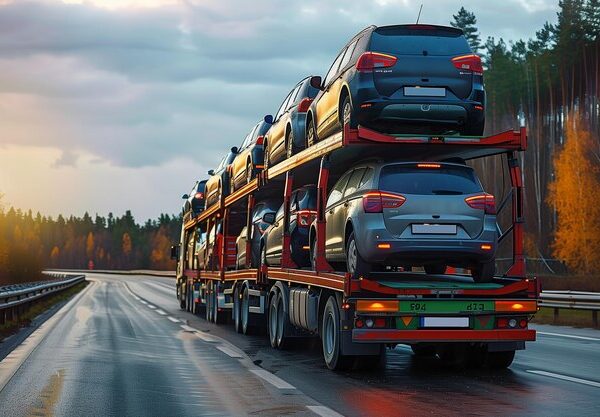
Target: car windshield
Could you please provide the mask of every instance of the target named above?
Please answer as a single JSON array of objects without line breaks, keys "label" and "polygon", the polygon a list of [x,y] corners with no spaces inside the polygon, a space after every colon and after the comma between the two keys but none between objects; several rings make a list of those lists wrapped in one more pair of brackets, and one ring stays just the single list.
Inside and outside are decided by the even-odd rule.
[{"label": "car windshield", "polygon": [[443,165],[439,168],[420,168],[415,165],[391,165],[385,167],[381,170],[379,182],[379,189],[396,193],[407,194],[434,195],[460,195],[477,193],[482,191],[482,186],[471,168],[458,166]]},{"label": "car windshield", "polygon": [[445,56],[452,56],[472,53],[467,41],[463,35],[456,31],[442,28],[420,29],[413,29],[406,27],[386,27],[376,29],[371,35],[370,51],[389,53],[400,55],[422,55]]}]

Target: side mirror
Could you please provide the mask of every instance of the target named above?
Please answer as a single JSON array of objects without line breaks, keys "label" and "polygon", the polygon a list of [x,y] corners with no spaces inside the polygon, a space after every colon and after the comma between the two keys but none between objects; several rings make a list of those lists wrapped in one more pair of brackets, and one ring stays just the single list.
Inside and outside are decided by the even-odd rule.
[{"label": "side mirror", "polygon": [[275,220],[275,213],[267,212],[269,213],[265,213],[262,218],[262,221],[268,224],[273,224]]},{"label": "side mirror", "polygon": [[215,171],[212,169],[208,171],[208,175],[212,176],[215,175]]},{"label": "side mirror", "polygon": [[189,195],[187,194],[183,194],[181,198],[184,199],[188,199],[189,197]]},{"label": "side mirror", "polygon": [[319,90],[323,90],[322,82],[322,78],[319,76],[312,76],[310,80],[310,85],[314,88],[318,89]]},{"label": "side mirror", "polygon": [[235,154],[239,153],[238,152],[238,148],[234,146],[234,147],[231,148],[231,152]]},{"label": "side mirror", "polygon": [[272,115],[267,115],[265,116],[264,117],[264,122],[268,124],[273,124],[274,120]]},{"label": "side mirror", "polygon": [[170,249],[170,258],[174,260],[177,260],[179,257],[179,251],[180,247],[178,243],[177,245],[172,245]]}]

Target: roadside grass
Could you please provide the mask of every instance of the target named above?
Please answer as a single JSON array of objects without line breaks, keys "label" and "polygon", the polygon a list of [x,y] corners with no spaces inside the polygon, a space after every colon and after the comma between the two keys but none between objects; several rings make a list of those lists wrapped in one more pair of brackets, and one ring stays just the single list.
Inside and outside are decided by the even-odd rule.
[{"label": "roadside grass", "polygon": [[44,312],[57,303],[67,300],[82,290],[88,285],[88,281],[84,281],[62,292],[50,296],[41,300],[29,308],[26,312],[22,314],[15,320],[7,320],[4,324],[0,324],[0,340],[17,332],[21,328],[30,325],[33,319]]},{"label": "roadside grass", "polygon": [[592,312],[587,310],[560,309],[558,318],[554,320],[554,309],[549,307],[539,309],[531,322],[541,324],[548,324],[568,326],[583,328],[595,328],[600,329],[600,326],[595,326],[592,317]]}]

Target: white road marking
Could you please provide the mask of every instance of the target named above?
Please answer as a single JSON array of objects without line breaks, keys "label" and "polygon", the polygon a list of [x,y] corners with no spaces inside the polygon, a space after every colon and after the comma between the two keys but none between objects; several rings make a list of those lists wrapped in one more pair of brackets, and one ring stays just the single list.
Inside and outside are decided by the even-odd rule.
[{"label": "white road marking", "polygon": [[217,349],[221,351],[229,356],[233,358],[241,358],[244,356],[239,353],[228,347],[223,345],[219,345],[221,346],[217,346]]},{"label": "white road marking", "polygon": [[595,387],[600,389],[600,382],[594,381],[563,375],[545,371],[535,370],[527,370],[527,372],[535,374],[554,378],[568,381],[578,383]]},{"label": "white road marking", "polygon": [[148,304],[146,301],[142,300],[139,301],[144,304]]},{"label": "white road marking", "polygon": [[198,331],[197,330],[196,335],[204,341],[206,342],[215,343],[219,341],[215,338],[205,333],[205,332]]},{"label": "white road marking", "polygon": [[151,309],[156,309],[156,306],[149,304],[147,304],[147,307]]},{"label": "white road marking", "polygon": [[167,317],[168,319],[169,320],[175,323],[179,323],[181,321],[173,317],[169,316]]},{"label": "white road marking", "polygon": [[250,371],[262,379],[279,389],[295,389],[295,387],[280,378],[269,372],[265,370],[259,369],[251,369]]},{"label": "white road marking", "polygon": [[589,337],[585,336],[571,335],[558,333],[544,332],[540,331],[536,331],[537,334],[541,335],[562,337],[575,339],[593,341],[600,341],[600,338]]},{"label": "white road marking", "polygon": [[166,315],[168,314],[164,311],[160,309],[157,309],[156,312],[161,315]]},{"label": "white road marking", "polygon": [[194,328],[187,325],[181,325],[180,327],[184,330],[190,332],[196,332],[196,328],[195,330]]},{"label": "white road marking", "polygon": [[307,406],[308,409],[318,415],[322,417],[342,417],[344,416],[340,414],[329,408],[325,406]]}]

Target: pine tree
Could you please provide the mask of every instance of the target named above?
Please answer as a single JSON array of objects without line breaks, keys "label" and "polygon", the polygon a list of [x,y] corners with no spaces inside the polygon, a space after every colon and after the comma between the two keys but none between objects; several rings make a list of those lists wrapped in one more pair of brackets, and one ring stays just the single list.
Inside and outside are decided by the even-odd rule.
[{"label": "pine tree", "polygon": [[592,41],[600,39],[600,0],[587,0],[587,1],[583,8],[585,35],[587,39]]},{"label": "pine tree", "polygon": [[463,7],[461,7],[457,14],[453,15],[454,21],[449,23],[451,26],[462,30],[470,46],[474,53],[476,53],[482,48],[481,41],[478,31],[476,26],[477,20],[474,13],[468,11]]}]

